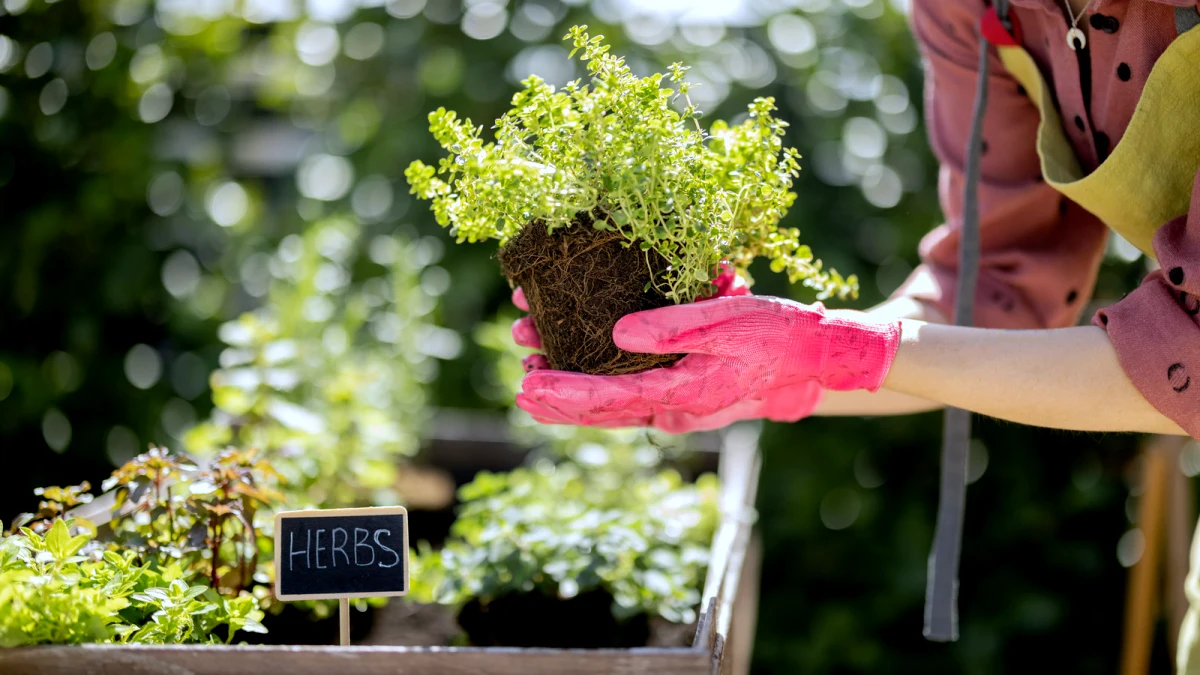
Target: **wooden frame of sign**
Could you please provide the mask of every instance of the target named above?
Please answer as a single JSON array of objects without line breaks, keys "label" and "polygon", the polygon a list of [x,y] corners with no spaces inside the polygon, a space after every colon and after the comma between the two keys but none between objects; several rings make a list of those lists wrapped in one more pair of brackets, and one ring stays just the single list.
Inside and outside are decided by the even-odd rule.
[{"label": "wooden frame of sign", "polygon": [[645,675],[747,675],[757,612],[758,578],[762,547],[753,532],[753,513],[760,463],[755,439],[743,434],[725,433],[722,440],[720,466],[722,517],[714,538],[697,630],[691,646],[620,649],[540,649],[449,647],[356,646],[134,646],[112,645],[48,646],[0,649],[0,672],[11,675],[130,675],[138,673],[175,673],[191,675],[259,674],[266,672],[286,672],[290,675],[322,675],[333,672],[352,672],[367,675],[461,675],[481,673],[492,675]]},{"label": "wooden frame of sign", "polygon": [[[276,572],[275,597],[283,601],[334,599],[345,599],[405,596],[409,591],[409,544],[407,523],[403,524],[402,551],[398,552],[387,546],[383,549],[394,554],[403,576],[403,589],[398,591],[373,590],[369,592],[283,593],[284,578],[282,561],[286,545],[281,545],[285,528],[284,523],[292,520],[316,518],[327,519],[387,516],[404,516],[407,520],[407,510],[400,506],[376,507],[289,511],[277,513],[274,519],[276,538],[274,556],[274,563]],[[364,529],[368,533],[361,543],[349,534],[343,542],[343,547],[349,545],[354,550],[361,546],[372,549],[372,564],[376,561],[374,544],[370,532]],[[317,554],[316,566],[320,568],[319,551],[329,550],[332,569],[336,570],[335,533],[330,531],[330,549],[320,549],[319,533],[315,547]],[[309,541],[305,547],[305,557],[313,550]],[[343,550],[347,564],[351,564],[351,555]],[[357,550],[355,550],[353,563],[358,564]]]}]

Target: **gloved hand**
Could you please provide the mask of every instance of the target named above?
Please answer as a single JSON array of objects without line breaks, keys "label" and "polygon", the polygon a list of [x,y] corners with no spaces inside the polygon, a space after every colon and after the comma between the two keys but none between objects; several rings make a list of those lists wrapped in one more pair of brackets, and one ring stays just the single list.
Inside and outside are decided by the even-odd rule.
[{"label": "gloved hand", "polygon": [[[713,294],[697,301],[708,300],[712,298],[749,295],[750,291],[744,279],[736,274],[732,267],[722,264],[720,273],[713,283],[715,287]],[[538,350],[543,346],[532,317],[525,316],[516,320],[512,327],[512,337],[516,344]],[[542,354],[531,354],[521,361],[527,372],[539,369],[549,369],[547,358]],[[512,294],[512,303],[524,312],[530,311],[528,302],[522,290],[519,286]]]},{"label": "gloved hand", "polygon": [[862,312],[825,309],[820,303],[805,305],[780,298],[747,296],[722,298],[640,312],[623,317],[614,327],[614,340],[619,348],[635,352],[688,354],[672,366],[629,375],[601,376],[537,369],[526,375],[516,404],[542,422],[599,426],[654,426],[672,432],[719,427],[739,419],[760,417],[787,422],[808,415],[820,401],[822,389],[876,391],[881,385],[899,347],[900,322],[872,323]]},{"label": "gloved hand", "polygon": [[[606,427],[625,427],[652,426],[671,433],[682,433],[718,429],[737,421],[751,419],[771,419],[777,421],[796,421],[810,414],[822,399],[822,390],[814,383],[805,383],[795,386],[786,386],[773,390],[759,400],[748,400],[710,414],[698,415],[685,412],[664,412],[649,422],[639,418],[610,419],[596,425]],[[700,302],[720,297],[746,296],[751,293],[743,278],[737,275],[731,267],[723,266],[721,272],[714,281],[714,294],[696,301]],[[514,322],[512,329],[513,339],[517,344],[536,349],[541,347],[541,340],[531,317],[523,317]],[[527,371],[548,369],[549,365],[543,354],[532,354],[522,360]],[[548,424],[578,424],[582,422],[534,414],[536,421]],[[529,311],[528,303],[521,289],[517,287],[512,296],[513,304],[525,311]]]}]

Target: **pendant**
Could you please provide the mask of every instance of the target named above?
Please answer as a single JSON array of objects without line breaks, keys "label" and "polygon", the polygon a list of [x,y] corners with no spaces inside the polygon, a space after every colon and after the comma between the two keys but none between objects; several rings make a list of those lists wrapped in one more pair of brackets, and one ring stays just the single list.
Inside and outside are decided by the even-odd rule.
[{"label": "pendant", "polygon": [[1086,45],[1087,40],[1084,32],[1076,27],[1071,27],[1066,34],[1067,41],[1069,46],[1072,50],[1083,49]]}]

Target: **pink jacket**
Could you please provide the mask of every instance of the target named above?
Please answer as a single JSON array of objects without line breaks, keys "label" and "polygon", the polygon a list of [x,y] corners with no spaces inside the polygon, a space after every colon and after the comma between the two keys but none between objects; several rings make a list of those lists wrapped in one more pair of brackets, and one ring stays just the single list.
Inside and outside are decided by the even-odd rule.
[{"label": "pink jacket", "polygon": [[[1043,182],[1034,141],[1040,116],[1022,89],[993,56],[980,187],[982,259],[976,304],[976,325],[999,328],[1050,328],[1076,325],[1090,295],[1105,246],[1107,229],[1099,220]],[[1069,48],[1065,35],[1070,26],[1062,0],[1010,0],[1023,30],[1023,44],[1052,88],[1068,135],[1085,172],[1095,169],[1122,138],[1154,62],[1176,36],[1174,7],[1196,5],[1196,0],[1093,0],[1079,24],[1087,26],[1088,50],[1077,53]],[[1149,402],[1197,439],[1200,434],[1200,179],[1197,175],[1190,214],[1164,224],[1153,239],[1161,270],[1148,275],[1140,287],[1117,303],[1098,312],[1092,322],[1106,329],[1126,374]],[[896,293],[926,300],[952,317],[957,266],[964,162],[977,76],[978,30],[983,0],[912,0],[912,25],[926,62],[926,117],[933,150],[941,162],[938,191],[947,222],[929,233],[919,246],[923,263]],[[1181,129],[1179,133],[1200,133],[1197,129]]]}]

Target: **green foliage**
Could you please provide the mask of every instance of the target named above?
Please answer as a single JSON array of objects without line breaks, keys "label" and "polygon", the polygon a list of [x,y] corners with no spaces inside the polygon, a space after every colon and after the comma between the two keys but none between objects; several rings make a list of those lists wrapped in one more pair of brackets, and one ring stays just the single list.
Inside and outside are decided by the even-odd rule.
[{"label": "green foliage", "polygon": [[613,613],[619,618],[647,612],[682,624],[694,621],[717,517],[716,477],[704,476],[694,485],[684,484],[677,473],[666,470],[650,476],[631,476],[605,471],[590,471],[573,463],[541,463],[505,474],[482,473],[459,491],[463,504],[446,546],[438,552],[424,548],[413,558],[412,597],[418,601],[458,605],[475,598],[485,603],[509,594],[542,593],[566,599],[592,589],[603,588],[614,597]]},{"label": "green foliage", "polygon": [[[363,259],[361,230],[349,219],[331,218],[316,224],[302,236],[289,236],[267,263],[276,277],[264,307],[223,325],[219,333],[226,346],[212,380],[215,411],[212,419],[191,429],[183,440],[190,451],[207,455],[229,442],[259,448],[284,477],[290,505],[325,507],[396,503],[403,498],[396,492],[397,462],[415,453],[425,400],[424,385],[436,373],[429,352],[435,340],[456,339],[427,321],[437,299],[420,284],[425,266],[417,246],[400,237],[379,236],[369,243],[371,261]],[[354,269],[365,269],[365,280],[351,281]]]},{"label": "green foliage", "polygon": [[68,507],[91,502],[86,485],[38,490],[45,498],[37,513],[19,517],[12,533],[0,540],[0,646],[114,641],[159,644],[218,641],[221,630],[231,643],[238,631],[265,633],[261,621],[264,615],[252,590],[253,583],[270,581],[269,569],[260,569],[260,548],[268,544],[255,521],[261,510],[276,505],[280,496],[274,488],[276,473],[253,452],[222,451],[201,469],[160,448],[152,448],[117,470],[103,487],[116,491],[109,536],[100,541],[91,522],[66,517]]},{"label": "green foliage", "polygon": [[97,561],[76,553],[93,538],[88,532],[70,536],[71,524],[60,519],[43,535],[26,528],[23,533],[0,538],[0,646],[8,647],[26,644],[69,644],[110,640],[116,636],[119,628],[126,625],[119,613],[130,606],[133,590],[145,572],[144,566],[133,564],[134,554],[110,553]]},{"label": "green foliage", "polygon": [[512,107],[496,123],[495,143],[483,143],[482,128],[442,107],[429,115],[430,131],[448,154],[435,169],[416,159],[405,172],[415,194],[432,201],[437,221],[463,241],[509,240],[528,224],[547,227],[552,232],[570,227],[580,212],[596,213],[595,228],[616,230],[647,253],[654,251],[670,263],[665,272],[653,282],[664,297],[686,303],[707,293],[718,264],[725,259],[743,271],[758,255],[769,259],[773,269],[819,290],[822,297],[855,293],[857,281],[823,269],[794,229],[778,227],[797,195],[790,189],[799,171],[798,152],[781,144],[787,123],[773,116],[774,99],[758,98],[748,107],[749,118],[739,126],[717,121],[706,134],[698,123],[701,113],[690,103],[684,65],[673,63],[669,74],[637,78],[622,58],[610,54],[602,36],[591,37],[584,26],[574,26],[567,36],[587,64],[591,84],[573,81],[560,91],[533,75],[512,99]]},{"label": "green foliage", "polygon": [[80,526],[76,521],[59,519],[44,535],[27,528],[0,540],[0,647],[40,644],[74,644],[88,642],[110,642],[164,644],[219,641],[218,628],[226,632],[226,642],[231,642],[238,631],[266,632],[260,622],[264,616],[253,597],[246,593],[233,597],[223,597],[205,585],[188,585],[179,563],[161,567],[151,562],[140,562],[137,553],[97,542],[91,529],[72,535]]},{"label": "green foliage", "polygon": [[252,585],[259,571],[260,547],[266,544],[259,530],[259,511],[281,504],[282,496],[274,486],[279,474],[253,451],[245,452],[230,448],[217,454],[202,469],[188,464],[158,447],[119,468],[102,487],[115,491],[114,511],[120,515],[112,519],[113,544],[161,567],[178,563],[190,578],[207,578],[209,587],[233,596]]}]

